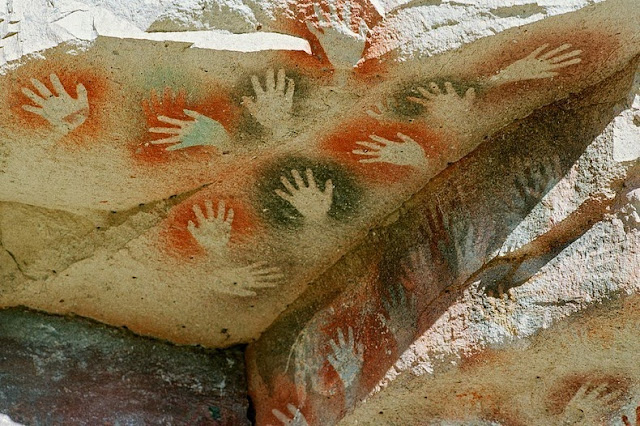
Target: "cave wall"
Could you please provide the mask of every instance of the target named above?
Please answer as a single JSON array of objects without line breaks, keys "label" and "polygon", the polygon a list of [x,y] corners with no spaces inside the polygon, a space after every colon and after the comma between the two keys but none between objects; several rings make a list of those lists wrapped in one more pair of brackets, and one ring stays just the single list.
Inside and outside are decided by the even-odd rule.
[{"label": "cave wall", "polygon": [[[473,422],[517,424],[621,419],[635,405],[635,374],[605,362],[597,375],[593,364],[553,371],[547,381],[571,381],[562,397],[531,390],[529,406],[511,400],[507,390],[497,390],[486,370],[468,373],[475,359],[507,357],[521,345],[546,348],[555,327],[579,315],[605,315],[593,306],[606,299],[613,310],[633,305],[639,279],[640,140],[639,95],[640,14],[634,0],[533,2],[425,1],[282,2],[278,1],[117,1],[8,0],[1,6],[0,143],[0,308],[24,307],[56,315],[83,317],[175,344],[223,348],[245,343],[248,387],[257,424],[334,424],[340,421],[403,424]],[[486,384],[465,393],[461,404],[433,403],[425,420],[414,413],[423,401],[416,396],[380,414],[371,405],[393,407],[405,388],[424,389],[445,371],[452,385],[470,375]],[[542,360],[521,372],[523,393],[538,386],[524,379],[546,365]],[[603,406],[580,417],[581,407],[597,400]],[[243,418],[243,403],[230,410],[229,419]],[[27,414],[10,411],[17,421],[33,422]],[[14,399],[31,393],[23,382]],[[553,398],[553,409],[533,413]]]}]

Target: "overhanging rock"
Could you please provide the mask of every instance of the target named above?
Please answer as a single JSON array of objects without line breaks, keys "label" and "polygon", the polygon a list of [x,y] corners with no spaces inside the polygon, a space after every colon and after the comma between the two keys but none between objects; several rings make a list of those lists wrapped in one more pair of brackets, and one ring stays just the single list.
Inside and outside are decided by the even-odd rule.
[{"label": "overhanging rock", "polygon": [[[617,0],[478,41],[458,51],[434,57],[397,62],[387,57],[358,62],[365,44],[356,32],[334,45],[309,22],[309,29],[323,44],[327,57],[310,57],[305,53],[273,51],[246,53],[193,49],[175,43],[98,38],[92,46],[71,55],[65,44],[44,52],[45,59],[24,59],[3,76],[2,120],[5,130],[0,188],[2,200],[3,245],[19,270],[2,293],[3,306],[22,305],[57,313],[74,313],[177,342],[219,346],[254,340],[319,274],[345,254],[374,225],[395,210],[432,177],[474,149],[490,134],[544,105],[594,84],[625,66],[637,52],[637,22],[618,12],[629,5]],[[20,217],[20,227],[8,225]]]},{"label": "overhanging rock", "polygon": [[[234,31],[265,30],[241,35],[220,31],[207,9],[199,27],[180,24],[194,9],[141,10],[139,18],[124,10],[60,2],[36,16],[50,16],[41,31],[52,39],[36,48],[19,35],[36,12],[10,2],[2,26],[4,60],[0,115],[3,131],[0,147],[0,307],[25,306],[53,313],[79,315],[173,342],[218,347],[251,342],[248,365],[259,425],[303,419],[314,424],[333,424],[382,382],[404,369],[433,369],[428,358],[439,352],[473,351],[507,337],[528,335],[614,291],[634,292],[638,277],[637,69],[640,50],[640,13],[633,0],[607,0],[564,15],[547,17],[570,9],[536,6],[486,8],[480,4],[367,2],[281,5],[211,4],[236,16]],[[565,258],[589,258],[598,240],[620,257],[608,265],[590,262],[565,279],[572,285],[558,290],[543,276]],[[413,25],[422,19],[428,34],[467,34],[438,46]],[[478,320],[468,343],[453,349],[451,336],[461,332],[474,317]],[[593,269],[616,278],[614,284],[585,283]],[[475,32],[464,30],[464,21],[483,22],[494,25]],[[459,17],[440,23],[437,9]],[[476,318],[472,306],[495,306]],[[579,9],[587,2],[574,1],[568,8]]]}]

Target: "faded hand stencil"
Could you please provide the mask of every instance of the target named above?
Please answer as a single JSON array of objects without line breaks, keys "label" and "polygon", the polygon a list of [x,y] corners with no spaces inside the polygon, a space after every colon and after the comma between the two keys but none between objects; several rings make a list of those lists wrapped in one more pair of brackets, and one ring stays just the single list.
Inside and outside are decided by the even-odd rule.
[{"label": "faded hand stencil", "polygon": [[165,150],[170,151],[197,146],[214,146],[220,148],[226,146],[229,142],[229,137],[223,126],[218,122],[202,114],[185,108],[183,111],[185,115],[191,118],[191,120],[182,120],[165,116],[158,116],[158,120],[171,126],[165,127],[153,127],[149,128],[149,132],[158,134],[171,135],[160,139],[152,140],[150,144],[170,144]]},{"label": "faded hand stencil", "polygon": [[248,266],[232,268],[220,268],[212,273],[212,285],[215,292],[236,296],[245,297],[258,296],[254,289],[267,289],[276,287],[282,282],[285,277],[281,272],[280,268],[276,267],[270,267],[267,262],[258,262]]},{"label": "faded hand stencil", "polygon": [[343,331],[339,327],[337,330],[337,341],[331,340],[329,342],[333,352],[327,358],[329,362],[338,374],[345,388],[349,388],[354,384],[362,369],[364,348],[362,344],[356,342],[352,326],[348,328],[348,334],[346,340]]},{"label": "faded hand stencil", "polygon": [[254,75],[250,77],[255,94],[255,99],[248,97],[243,97],[243,104],[255,119],[263,126],[269,129],[274,133],[274,137],[284,136],[289,132],[295,87],[295,81],[291,78],[287,78],[284,69],[279,70],[276,78],[273,69],[269,69],[266,74],[265,85],[264,90],[261,84],[258,77]]},{"label": "faded hand stencil", "polygon": [[386,316],[382,314],[380,316],[385,325],[393,335],[399,347],[412,343],[415,336],[415,330],[418,320],[418,316],[417,297],[415,293],[409,291],[399,282],[388,287],[388,296],[383,296],[382,303],[386,312]]},{"label": "faded hand stencil", "polygon": [[531,165],[525,169],[525,173],[517,176],[515,184],[519,191],[521,197],[515,201],[514,207],[518,208],[525,214],[531,211],[558,182],[562,176],[562,170],[559,157],[554,157],[551,164],[548,163]]},{"label": "faded hand stencil", "polygon": [[453,239],[447,245],[442,247],[443,254],[457,275],[465,277],[469,275],[480,266],[478,263],[479,254],[483,254],[489,245],[491,235],[481,228],[473,224],[471,219],[462,217],[453,219],[446,215],[443,215],[443,226],[447,233]]},{"label": "faded hand stencil", "polygon": [[466,118],[474,104],[476,97],[476,93],[473,87],[467,89],[463,96],[460,96],[453,86],[451,82],[444,82],[444,93],[435,82],[431,82],[428,90],[422,87],[416,89],[422,96],[421,98],[411,96],[407,98],[410,101],[423,106],[433,118],[443,121],[450,121],[463,120]]},{"label": "faded hand stencil", "polygon": [[423,148],[414,140],[408,136],[401,133],[396,133],[401,142],[396,142],[374,135],[370,135],[370,139],[376,143],[365,141],[359,141],[355,142],[366,149],[352,150],[353,154],[367,157],[358,161],[361,163],[374,163],[383,162],[403,166],[410,166],[419,169],[424,169],[428,168],[428,161]]},{"label": "faded hand stencil", "polygon": [[489,79],[490,84],[498,85],[513,82],[526,80],[551,78],[559,75],[561,69],[578,64],[583,60],[579,57],[583,51],[578,49],[567,52],[573,45],[566,43],[558,47],[547,51],[549,44],[544,44],[532,52],[527,56],[513,63],[500,71]]},{"label": "faded hand stencil", "polygon": [[609,419],[612,413],[616,411],[616,408],[611,406],[624,395],[622,390],[614,390],[609,388],[608,384],[595,385],[591,383],[584,383],[565,407],[562,414],[561,424],[571,425],[576,424],[590,424]]},{"label": "faded hand stencil", "polygon": [[290,417],[286,414],[276,409],[272,410],[273,415],[281,422],[283,426],[310,426],[305,417],[302,413],[298,408],[291,404],[287,404],[287,409],[292,417]]},{"label": "faded hand stencil", "polygon": [[[526,164],[523,172],[517,175],[513,184],[518,189],[518,196],[504,199],[505,204],[510,206],[510,211],[514,212],[517,216],[515,220],[520,221],[530,214],[533,210],[555,186],[563,176],[561,163],[559,157],[554,156],[549,163]],[[517,232],[513,236],[509,236],[500,250],[499,254],[504,255],[508,254],[520,248],[521,242],[517,237]]]},{"label": "faded hand stencil", "polygon": [[281,176],[281,181],[286,191],[278,189],[274,191],[278,196],[293,206],[302,216],[305,221],[313,223],[321,223],[326,221],[333,202],[333,193],[334,187],[331,178],[324,183],[324,190],[321,190],[316,183],[311,169],[306,169],[305,173],[306,179],[306,183],[297,170],[293,169],[291,173],[294,183],[290,182],[286,176]]},{"label": "faded hand stencil", "polygon": [[[634,394],[633,380],[625,375],[607,373],[607,369],[598,369],[577,372],[561,377],[556,384],[547,395],[546,409],[557,419],[558,424],[566,425],[581,424],[608,424],[616,418],[620,418],[627,402]],[[589,341],[597,336],[581,340],[583,345],[592,345]],[[580,333],[585,333],[587,330],[576,330]]]},{"label": "faded hand stencil", "polygon": [[367,109],[366,113],[371,117],[379,121],[384,120],[397,106],[396,101],[392,98],[388,98],[383,101],[377,102],[371,109]]},{"label": "faded hand stencil", "polygon": [[36,106],[26,104],[22,106],[24,110],[42,117],[50,123],[54,128],[63,133],[68,133],[80,126],[85,122],[89,114],[89,103],[87,91],[84,85],[80,82],[76,87],[77,98],[71,97],[62,84],[56,73],[49,76],[53,91],[37,79],[31,79],[31,82],[38,93],[28,88],[22,88],[22,93],[32,101]]},{"label": "faded hand stencil", "polygon": [[[362,56],[370,29],[363,18],[352,23],[351,2],[347,0],[343,5],[341,15],[338,14],[336,0],[329,0],[328,4],[329,10],[328,19],[325,13],[318,4],[314,4],[314,10],[318,23],[317,28],[311,21],[306,21],[307,28],[320,42],[331,64],[338,70],[350,70],[357,65]],[[359,28],[357,33],[352,30],[354,23]]]}]

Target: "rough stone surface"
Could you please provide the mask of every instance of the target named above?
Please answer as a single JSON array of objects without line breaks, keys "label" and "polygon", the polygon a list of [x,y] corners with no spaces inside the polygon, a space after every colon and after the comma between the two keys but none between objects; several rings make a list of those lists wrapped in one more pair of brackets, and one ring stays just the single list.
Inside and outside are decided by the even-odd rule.
[{"label": "rough stone surface", "polygon": [[0,316],[0,411],[14,421],[24,425],[168,424],[181,425],[249,425],[243,354],[242,349],[209,350],[176,346],[135,336],[128,332],[111,328],[80,319],[66,319],[20,310],[2,310]]},{"label": "rough stone surface", "polygon": [[446,356],[438,360],[437,373],[419,376],[402,375],[382,393],[372,397],[356,411],[342,421],[340,425],[387,425],[414,424],[447,425],[632,425],[640,423],[640,400],[638,389],[640,374],[637,361],[639,315],[639,296],[635,294],[621,297],[615,296],[562,321],[532,337],[491,348],[479,353],[462,357]]},{"label": "rough stone surface", "polygon": [[[366,241],[325,274],[249,350],[250,388],[262,423],[273,423],[274,409],[284,413],[290,403],[312,424],[334,423],[357,402],[399,375],[434,373],[434,364],[476,353],[486,347],[533,334],[557,320],[614,294],[636,292],[640,283],[640,239],[627,194],[638,185],[638,165],[613,161],[614,139],[606,135],[621,106],[626,104],[636,67],[635,63],[603,83],[535,113],[484,143],[479,149],[430,182],[419,195],[406,204],[392,224],[372,231]],[[535,222],[540,235],[529,235],[521,230],[526,222]],[[550,211],[557,217],[545,220]]]},{"label": "rough stone surface", "polygon": [[[66,43],[15,63],[0,80],[8,89],[0,98],[8,108],[0,112],[6,130],[0,188],[3,245],[21,273],[0,296],[4,306],[24,305],[54,313],[73,313],[117,325],[126,325],[133,331],[178,342],[225,346],[254,340],[306,289],[307,285],[434,176],[465,155],[499,129],[549,103],[596,83],[627,64],[637,52],[635,41],[621,42],[637,35],[635,22],[616,12],[627,7],[623,0],[606,7],[595,6],[477,41],[447,54],[405,60],[360,59],[367,47],[366,36],[378,13],[369,3],[351,10],[351,20],[360,23],[359,33],[337,26],[320,33],[314,22],[328,23],[307,7],[305,32],[315,55],[294,51],[239,52],[194,48],[175,43],[101,37],[80,51]],[[9,226],[21,217],[21,227]],[[298,192],[299,182],[309,186]]]},{"label": "rough stone surface", "polygon": [[[601,421],[629,425],[635,402],[636,375],[619,359],[633,356],[635,347],[621,347],[611,362],[571,369],[563,363],[545,382],[546,392],[530,380],[559,349],[546,344],[565,335],[559,321],[578,315],[604,329],[612,325],[597,319],[615,311],[629,316],[640,286],[640,13],[635,0],[493,1],[397,0],[299,2],[255,0],[170,1],[144,0],[9,0],[0,6],[0,243],[0,305],[83,316],[171,342],[219,347],[251,342],[247,355],[248,379],[257,424],[305,425],[338,423],[394,424],[590,424]],[[529,341],[544,358],[510,378],[511,387],[496,389],[496,364],[469,374],[468,364],[485,356],[517,369],[516,355]],[[420,391],[389,411],[404,387],[455,386],[469,376],[468,392],[441,392],[430,407],[427,420],[419,416]],[[598,343],[574,344],[566,355],[591,347]],[[446,397],[464,402],[450,406],[437,402]],[[518,382],[526,397],[514,402]],[[608,298],[614,301],[596,310],[593,305]]]}]

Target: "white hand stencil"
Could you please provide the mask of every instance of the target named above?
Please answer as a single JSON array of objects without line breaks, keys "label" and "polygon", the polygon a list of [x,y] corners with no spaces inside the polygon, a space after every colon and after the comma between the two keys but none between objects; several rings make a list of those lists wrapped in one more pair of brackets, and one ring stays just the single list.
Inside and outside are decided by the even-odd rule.
[{"label": "white hand stencil", "polygon": [[151,127],[148,132],[169,135],[174,135],[161,139],[150,141],[151,144],[173,144],[165,149],[171,151],[196,146],[215,146],[219,148],[225,147],[229,142],[229,136],[223,126],[218,122],[204,115],[192,110],[184,109],[183,113],[194,120],[181,120],[165,116],[158,116],[158,120],[176,127]]},{"label": "white hand stencil", "polygon": [[44,84],[35,78],[30,81],[38,92],[38,94],[28,88],[23,88],[22,93],[38,106],[30,105],[23,105],[22,108],[27,111],[41,116],[57,129],[65,133],[70,132],[84,123],[89,115],[89,104],[87,90],[83,84],[76,85],[77,98],[72,98],[65,89],[56,74],[50,74],[50,81],[53,88],[53,92]]},{"label": "white hand stencil", "polygon": [[306,169],[307,184],[306,185],[298,170],[291,170],[295,185],[290,182],[285,176],[281,176],[281,182],[288,192],[278,189],[274,191],[277,195],[288,202],[307,220],[313,222],[321,222],[327,219],[327,216],[332,204],[334,187],[330,179],[325,182],[325,190],[321,191],[317,185],[311,169]]},{"label": "white hand stencil", "polygon": [[267,71],[264,90],[257,76],[252,76],[251,79],[256,98],[243,97],[243,104],[257,121],[262,125],[281,135],[287,133],[291,116],[295,86],[294,80],[286,77],[284,69],[279,69],[276,81],[274,70],[271,69]]},{"label": "white hand stencil", "polygon": [[335,0],[329,0],[329,16],[328,20],[319,5],[314,4],[314,9],[320,30],[309,21],[306,21],[307,29],[318,39],[330,62],[337,69],[342,69],[351,70],[360,60],[362,56],[368,34],[370,30],[365,21],[361,18],[358,25],[359,29],[358,33],[352,31],[351,2],[347,0],[344,4],[342,12],[342,17],[339,16],[336,5]]},{"label": "white hand stencil", "polygon": [[202,247],[208,250],[224,250],[229,243],[234,215],[234,210],[230,208],[227,212],[224,200],[219,202],[217,216],[214,212],[212,201],[208,200],[205,203],[206,215],[202,212],[201,207],[197,204],[192,207],[196,217],[197,224],[189,220],[187,228],[191,234]]},{"label": "white hand stencil", "polygon": [[388,163],[403,166],[410,166],[422,169],[427,168],[428,162],[425,152],[422,147],[415,141],[411,138],[399,132],[397,135],[401,142],[396,142],[374,135],[370,135],[370,139],[376,142],[359,141],[355,142],[366,149],[357,149],[352,151],[353,154],[359,155],[367,157],[359,160],[360,163]]},{"label": "white hand stencil", "polygon": [[582,59],[578,57],[582,52],[582,50],[574,50],[567,52],[571,47],[571,44],[564,44],[556,48],[543,53],[550,45],[545,43],[526,57],[515,62],[500,71],[488,80],[495,85],[510,82],[534,79],[541,79],[554,77],[559,74],[558,70],[580,63]]}]

